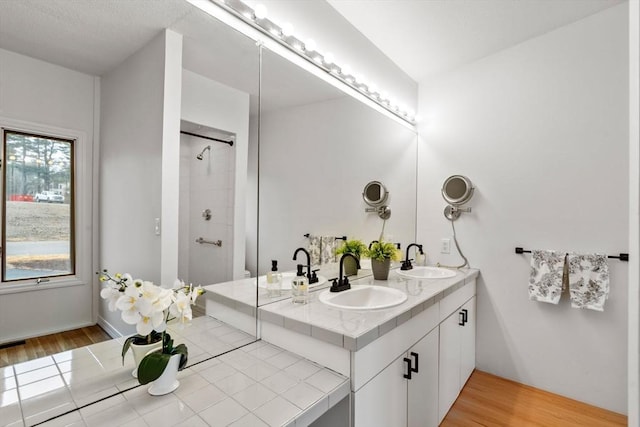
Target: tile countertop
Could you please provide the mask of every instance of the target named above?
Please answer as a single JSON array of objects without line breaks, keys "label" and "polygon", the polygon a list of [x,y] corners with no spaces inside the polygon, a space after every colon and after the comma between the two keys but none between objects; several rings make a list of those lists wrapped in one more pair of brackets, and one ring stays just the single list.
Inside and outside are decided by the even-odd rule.
[{"label": "tile countertop", "polygon": [[[130,351],[126,356],[123,364],[121,353],[124,338],[117,338],[17,364],[0,368],[0,426],[31,426],[73,410],[119,394],[139,385],[131,375],[134,363]],[[195,318],[189,327],[169,325],[169,330],[173,339],[179,343],[185,343],[189,350],[189,365],[193,365],[238,347],[255,341],[255,337],[237,330],[211,317],[204,316]]]},{"label": "tile countertop", "polygon": [[[57,413],[49,413],[37,420],[41,426],[90,426],[94,427],[129,426],[218,426],[307,426],[349,394],[349,379],[301,357],[263,341],[258,341],[215,358],[200,362],[178,373],[180,388],[164,396],[152,396],[147,393],[147,385],[126,390],[75,410],[66,407]],[[0,392],[0,425],[5,426],[33,425],[34,419],[21,419],[19,406],[13,420],[5,404],[6,392]],[[53,395],[57,402],[65,402],[62,397],[50,393],[42,393],[40,406],[47,406]],[[0,372],[6,375],[7,368]]]},{"label": "tile countertop", "polygon": [[[202,286],[207,291],[203,297],[208,298],[251,316],[255,316],[256,308],[256,298],[259,306],[289,299],[290,297],[290,289],[283,288],[280,296],[272,297],[267,294],[266,288],[259,287],[256,293],[256,284],[259,279],[253,277],[248,278],[224,282]],[[325,277],[328,281],[319,286],[311,285],[310,288],[311,292],[329,287],[331,284],[330,279],[337,277],[339,272],[338,263],[330,263],[320,266],[312,266],[313,269],[319,269],[318,274]],[[370,269],[360,269],[357,276],[351,276],[350,281],[359,280],[363,278],[370,278],[372,274]],[[286,273],[293,273],[293,271],[289,271]]]},{"label": "tile countertop", "polygon": [[455,276],[447,279],[407,279],[400,276],[395,270],[391,270],[388,281],[377,281],[369,277],[350,282],[353,287],[360,285],[371,285],[386,286],[404,291],[408,296],[407,301],[397,306],[386,309],[372,310],[342,310],[330,307],[319,301],[318,296],[323,292],[310,292],[310,302],[304,305],[293,304],[289,299],[262,306],[258,310],[261,321],[271,323],[352,351],[357,351],[442,299],[475,279],[480,272],[476,269],[462,269],[457,271]]}]

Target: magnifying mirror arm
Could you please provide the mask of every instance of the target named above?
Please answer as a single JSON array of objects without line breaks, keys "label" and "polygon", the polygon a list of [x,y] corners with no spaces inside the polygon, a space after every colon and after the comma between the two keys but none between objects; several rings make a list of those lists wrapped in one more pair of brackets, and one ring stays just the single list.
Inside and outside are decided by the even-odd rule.
[{"label": "magnifying mirror arm", "polygon": [[462,212],[467,213],[473,212],[471,207],[468,207],[464,208],[460,207],[451,205],[447,205],[444,210],[444,216],[451,221],[455,220],[459,218]]}]

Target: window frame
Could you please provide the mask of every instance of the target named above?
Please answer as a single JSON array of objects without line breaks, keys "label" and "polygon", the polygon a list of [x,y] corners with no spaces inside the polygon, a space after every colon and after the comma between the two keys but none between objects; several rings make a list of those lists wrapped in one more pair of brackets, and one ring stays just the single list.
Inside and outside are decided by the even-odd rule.
[{"label": "window frame", "polygon": [[[91,226],[98,223],[94,213],[96,200],[92,194],[97,188],[97,177],[92,176],[97,160],[93,158],[94,149],[91,140],[84,131],[56,127],[43,124],[12,119],[0,116],[0,131],[4,146],[5,131],[17,132],[51,137],[64,140],[73,140],[73,167],[71,171],[73,178],[73,184],[71,190],[73,194],[73,205],[70,209],[73,220],[73,228],[72,232],[74,265],[74,274],[45,277],[49,280],[39,282],[37,278],[29,278],[17,280],[5,281],[0,280],[0,295],[5,294],[72,286],[93,285],[93,268],[96,250],[94,243],[98,231]],[[3,190],[4,197],[4,170],[0,175],[0,184]],[[0,154],[5,167],[4,154],[4,149],[1,149]],[[0,220],[4,220],[0,212]],[[97,139],[97,134],[92,136]]]},{"label": "window frame", "polygon": [[[2,131],[2,153],[3,160],[2,181],[2,215],[0,215],[2,232],[2,240],[0,244],[3,247],[0,268],[0,280],[3,284],[32,280],[40,281],[45,280],[47,282],[54,278],[71,276],[75,276],[76,267],[75,222],[75,165],[76,161],[75,156],[75,151],[76,139],[62,138],[55,136],[3,128]],[[69,174],[70,188],[69,215],[69,238],[70,246],[69,255],[71,271],[64,274],[49,275],[7,280],[6,275],[6,253],[5,248],[7,243],[6,239],[7,227],[6,219],[7,207],[7,140],[8,134],[19,135],[59,141],[68,143],[70,148],[70,158],[71,162]]]}]

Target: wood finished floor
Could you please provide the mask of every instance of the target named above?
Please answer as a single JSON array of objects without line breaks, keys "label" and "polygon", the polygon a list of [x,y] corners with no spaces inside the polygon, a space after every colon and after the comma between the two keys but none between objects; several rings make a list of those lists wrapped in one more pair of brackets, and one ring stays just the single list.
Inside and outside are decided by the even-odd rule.
[{"label": "wood finished floor", "polygon": [[111,339],[111,337],[98,325],[86,327],[65,332],[48,335],[24,340],[26,344],[22,344],[0,349],[0,367],[3,367],[58,353]]},{"label": "wood finished floor", "polygon": [[442,427],[506,426],[524,427],[528,426],[561,427],[593,427],[626,426],[628,421],[626,416],[595,407],[570,399],[475,370],[453,406],[441,424]]}]

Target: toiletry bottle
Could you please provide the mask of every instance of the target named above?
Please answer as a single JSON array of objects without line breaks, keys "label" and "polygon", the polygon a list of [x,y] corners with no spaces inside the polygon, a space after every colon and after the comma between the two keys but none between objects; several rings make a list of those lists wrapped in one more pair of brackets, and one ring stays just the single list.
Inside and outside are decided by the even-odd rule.
[{"label": "toiletry bottle", "polygon": [[267,273],[266,282],[267,280],[267,293],[269,297],[281,296],[282,276],[278,271],[277,260],[272,260],[272,266],[271,271]]},{"label": "toiletry bottle", "polygon": [[426,253],[419,251],[417,251],[415,257],[415,264],[418,266],[426,266],[427,262],[427,257]]},{"label": "toiletry bottle", "polygon": [[296,277],[292,281],[292,288],[291,292],[292,296],[292,302],[294,303],[307,304],[309,300],[309,289],[308,280],[303,271],[303,265],[298,263],[297,268],[297,273]]}]

